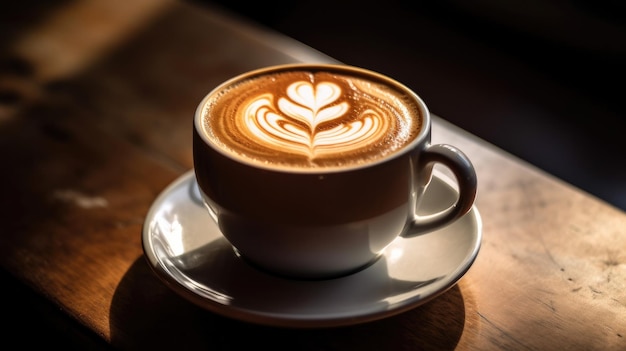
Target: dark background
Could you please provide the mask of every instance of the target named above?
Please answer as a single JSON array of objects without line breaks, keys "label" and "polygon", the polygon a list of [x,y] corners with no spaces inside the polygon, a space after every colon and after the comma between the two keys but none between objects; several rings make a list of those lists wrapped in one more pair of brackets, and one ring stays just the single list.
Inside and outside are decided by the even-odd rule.
[{"label": "dark background", "polygon": [[319,0],[290,1],[188,0],[201,5],[207,3],[216,4],[242,17],[287,35],[340,61],[384,73],[411,87],[424,99],[433,113],[570,183],[626,210],[626,113],[623,65],[626,60],[626,2],[620,0],[576,1],[535,0],[427,1],[364,1]]}]

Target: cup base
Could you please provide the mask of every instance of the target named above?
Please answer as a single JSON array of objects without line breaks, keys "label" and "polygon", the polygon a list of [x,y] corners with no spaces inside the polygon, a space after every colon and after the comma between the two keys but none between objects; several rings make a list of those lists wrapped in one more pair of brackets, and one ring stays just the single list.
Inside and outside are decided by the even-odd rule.
[{"label": "cup base", "polygon": [[262,272],[282,278],[291,280],[310,281],[318,281],[336,279],[342,278],[359,272],[367,268],[377,262],[383,254],[379,254],[370,261],[365,264],[355,268],[335,273],[314,273],[310,272],[304,273],[285,270],[279,270],[266,267],[248,258],[239,251],[236,247],[232,246],[232,248],[236,256],[248,265]]}]

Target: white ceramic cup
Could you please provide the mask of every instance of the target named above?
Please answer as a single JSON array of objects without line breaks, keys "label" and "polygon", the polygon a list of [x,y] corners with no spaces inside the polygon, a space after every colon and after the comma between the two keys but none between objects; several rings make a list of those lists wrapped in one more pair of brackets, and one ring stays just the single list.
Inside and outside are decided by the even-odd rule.
[{"label": "white ceramic cup", "polygon": [[[240,256],[257,266],[270,272],[294,278],[313,279],[333,278],[360,270],[375,261],[387,245],[399,236],[409,237],[426,233],[456,221],[470,210],[474,203],[477,187],[476,175],[470,160],[455,147],[444,144],[431,145],[431,118],[426,104],[409,88],[386,76],[361,68],[342,65],[310,64],[288,64],[264,68],[242,74],[223,83],[207,94],[197,108],[194,121],[193,156],[196,179],[206,206],[224,236],[233,246]],[[333,167],[293,168],[249,160],[227,150],[208,135],[206,124],[209,119],[222,118],[219,114],[207,108],[225,93],[232,94],[229,87],[252,77],[304,69],[317,72],[321,71],[369,79],[404,94],[406,103],[419,112],[421,126],[415,137],[399,149],[372,161]],[[432,175],[434,164],[441,164],[453,172],[458,186],[458,199],[451,207],[439,213],[418,217],[416,209]]]}]

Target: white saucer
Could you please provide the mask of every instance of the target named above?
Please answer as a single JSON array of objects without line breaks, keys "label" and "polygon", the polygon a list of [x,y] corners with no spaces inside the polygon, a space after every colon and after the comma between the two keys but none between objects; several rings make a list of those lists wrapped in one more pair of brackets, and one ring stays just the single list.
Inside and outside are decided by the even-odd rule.
[{"label": "white saucer", "polygon": [[[467,271],[475,260],[481,244],[482,224],[480,216],[475,206],[467,215],[448,227],[410,239],[398,238],[385,251],[384,255],[375,263],[363,270],[348,276],[329,280],[305,281],[286,279],[260,271],[239,258],[211,219],[201,202],[192,169],[175,181],[160,194],[151,207],[145,220],[142,236],[143,251],[152,269],[163,282],[181,296],[210,311],[232,318],[254,323],[276,326],[302,328],[343,326],[375,320],[397,314],[427,302],[451,288]],[[422,206],[426,212],[444,208],[456,198],[456,191],[439,174],[431,182]]]}]

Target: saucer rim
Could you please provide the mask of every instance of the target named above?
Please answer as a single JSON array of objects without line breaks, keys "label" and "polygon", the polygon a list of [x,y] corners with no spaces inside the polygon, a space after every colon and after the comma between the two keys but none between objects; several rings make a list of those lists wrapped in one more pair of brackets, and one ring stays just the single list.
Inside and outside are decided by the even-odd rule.
[{"label": "saucer rim", "polygon": [[[149,225],[162,204],[175,189],[193,180],[196,172],[192,169],[183,173],[162,190],[152,203],[145,218],[142,229],[141,239],[144,256],[153,272],[165,285],[176,293],[199,307],[222,316],[245,322],[261,325],[297,329],[337,327],[354,325],[378,320],[402,313],[427,303],[438,297],[454,287],[473,265],[480,251],[482,244],[483,230],[482,218],[475,203],[471,208],[469,212],[462,217],[473,216],[472,227],[471,249],[459,264],[450,270],[444,285],[426,295],[413,295],[400,302],[374,312],[343,314],[332,317],[310,314],[305,316],[301,314],[287,316],[281,313],[273,313],[235,306],[225,305],[204,297],[189,289],[163,267],[163,261],[155,254],[149,239],[150,229]],[[436,171],[432,175],[447,185],[451,191],[458,192],[451,184],[452,180],[447,175]],[[333,279],[345,279],[345,276]],[[403,240],[411,240],[409,237]]]}]

